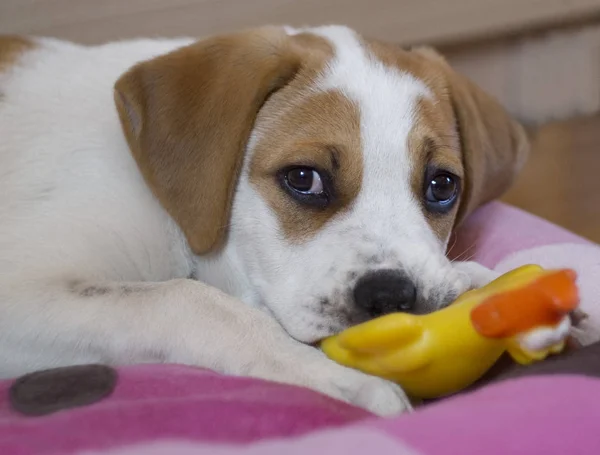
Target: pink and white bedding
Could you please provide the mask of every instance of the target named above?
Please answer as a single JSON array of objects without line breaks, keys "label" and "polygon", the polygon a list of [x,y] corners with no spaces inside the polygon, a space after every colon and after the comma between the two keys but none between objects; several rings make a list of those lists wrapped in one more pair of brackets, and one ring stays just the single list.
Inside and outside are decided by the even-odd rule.
[{"label": "pink and white bedding", "polygon": [[[412,413],[388,419],[377,418],[361,410],[305,389],[246,378],[226,377],[212,372],[174,365],[140,365],[120,368],[107,396],[94,403],[38,416],[23,415],[9,398],[12,381],[0,381],[0,455],[58,454],[147,455],[161,454],[178,455],[249,455],[344,454],[401,455],[600,454],[600,374],[580,373],[579,369],[503,380],[478,389],[425,406]],[[547,267],[567,266],[578,270],[584,309],[589,315],[586,344],[598,338],[593,328],[600,327],[600,307],[596,297],[600,288],[600,247],[535,217],[495,202],[479,210],[462,230],[450,254],[470,257],[502,272],[533,261]],[[46,386],[52,389],[52,377]]]}]

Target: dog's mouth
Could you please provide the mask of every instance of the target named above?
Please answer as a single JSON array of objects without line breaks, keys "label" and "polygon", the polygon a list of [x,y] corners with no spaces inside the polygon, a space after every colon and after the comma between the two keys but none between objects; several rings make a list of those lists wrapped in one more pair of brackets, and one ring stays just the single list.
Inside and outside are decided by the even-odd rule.
[{"label": "dog's mouth", "polygon": [[[337,319],[344,319],[343,323],[339,322],[336,324],[330,324],[326,334],[319,336],[314,342],[306,343],[318,349],[324,340],[339,335],[349,329],[371,321],[376,320],[394,313],[408,313],[403,311],[398,310],[374,316],[370,316],[357,312],[353,312],[349,310],[341,310],[341,317]],[[447,296],[441,302],[419,303],[413,311],[408,312],[409,314],[418,315],[428,314],[442,309],[453,304],[460,294],[456,292],[448,292]]]}]

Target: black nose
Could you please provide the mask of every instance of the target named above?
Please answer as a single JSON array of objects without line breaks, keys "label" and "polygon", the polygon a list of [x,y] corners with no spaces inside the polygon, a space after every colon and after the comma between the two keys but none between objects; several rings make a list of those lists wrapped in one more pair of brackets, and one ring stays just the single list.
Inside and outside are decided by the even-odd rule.
[{"label": "black nose", "polygon": [[417,291],[415,285],[405,275],[398,271],[394,270],[378,270],[367,274],[361,277],[356,284],[353,292],[356,305],[371,317],[375,317],[386,314],[399,311],[404,312],[413,312],[416,301],[416,297]]}]

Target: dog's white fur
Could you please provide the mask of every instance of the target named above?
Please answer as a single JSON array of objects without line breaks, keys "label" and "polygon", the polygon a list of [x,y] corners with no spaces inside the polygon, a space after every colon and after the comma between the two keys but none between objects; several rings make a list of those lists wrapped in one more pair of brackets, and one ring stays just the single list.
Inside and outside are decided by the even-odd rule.
[{"label": "dog's white fur", "polygon": [[[346,294],[352,281],[347,278],[353,271],[358,276],[369,269],[392,269],[401,267],[415,283],[431,311],[447,300],[444,296],[460,294],[471,285],[470,277],[460,267],[454,267],[445,256],[446,241],[442,242],[433,234],[422,213],[419,201],[414,198],[410,186],[412,167],[408,154],[406,139],[413,125],[416,100],[422,96],[431,96],[426,86],[414,77],[370,59],[352,31],[346,28],[325,27],[310,30],[334,43],[336,56],[307,96],[332,89],[339,90],[359,106],[364,166],[363,187],[352,208],[340,219],[327,225],[308,241],[298,244],[291,243],[280,235],[276,215],[248,180],[248,163],[252,157],[253,147],[262,135],[270,134],[258,124],[251,139],[234,204],[230,237],[223,252],[210,262],[200,259],[197,265],[201,279],[258,307],[265,306],[294,338],[309,343],[340,330],[348,322],[338,316],[347,302]],[[327,298],[329,308],[325,316],[319,309],[321,300]],[[230,281],[231,276],[247,276],[245,281]],[[377,264],[368,265],[366,261],[374,258]],[[429,298],[437,294],[439,299]]]},{"label": "dog's white fur", "polygon": [[[450,263],[444,255],[448,239],[440,242],[430,229],[409,187],[411,166],[404,143],[415,121],[414,108],[418,96],[431,96],[426,86],[412,75],[385,66],[367,55],[353,32],[340,26],[312,30],[332,42],[336,55],[311,91],[318,92],[335,86],[359,107],[364,160],[364,178],[361,191],[351,209],[301,245],[292,245],[280,235],[276,217],[248,180],[248,162],[261,135],[270,134],[258,124],[252,134],[233,205],[229,238],[221,252],[204,257],[193,256],[182,233],[148,189],[128,149],[112,98],[114,83],[131,65],[189,44],[192,40],[147,40],[113,43],[92,48],[46,39],[38,40],[35,48],[22,55],[17,66],[0,74],[0,293],[0,377],[10,377],[43,368],[89,362],[130,363],[165,361],[192,364],[232,374],[250,375],[307,386],[383,414],[408,409],[408,399],[395,385],[331,363],[317,350],[297,341],[312,342],[343,328],[337,313],[344,305],[349,271],[364,272],[368,267],[361,258],[378,256],[378,268],[401,264],[427,298],[429,294],[457,294],[491,279],[491,273],[471,263]],[[330,298],[334,310],[326,313],[316,311],[320,298]]]}]

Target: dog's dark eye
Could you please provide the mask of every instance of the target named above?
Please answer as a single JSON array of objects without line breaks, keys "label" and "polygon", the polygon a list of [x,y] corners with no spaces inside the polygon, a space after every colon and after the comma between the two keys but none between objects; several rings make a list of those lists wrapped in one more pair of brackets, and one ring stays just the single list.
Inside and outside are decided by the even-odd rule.
[{"label": "dog's dark eye", "polygon": [[287,183],[291,189],[306,194],[319,194],[323,192],[323,183],[320,174],[314,169],[307,167],[299,167],[288,170],[285,176]]},{"label": "dog's dark eye", "polygon": [[279,174],[282,187],[289,195],[297,201],[305,205],[320,208],[326,207],[330,201],[330,194],[328,190],[331,186],[326,184],[331,181],[328,177],[312,167],[304,166],[297,166],[282,170]]},{"label": "dog's dark eye", "polygon": [[425,194],[426,203],[429,210],[439,213],[446,213],[452,208],[457,198],[459,186],[457,177],[447,172],[438,172],[428,178]]}]

